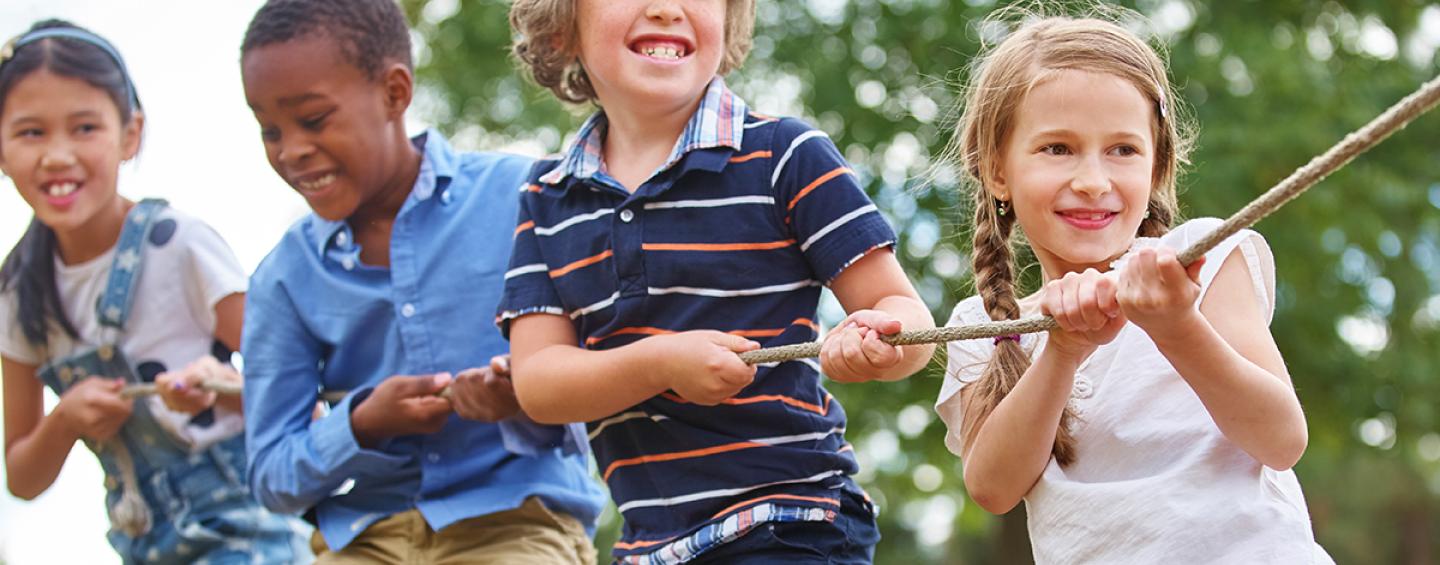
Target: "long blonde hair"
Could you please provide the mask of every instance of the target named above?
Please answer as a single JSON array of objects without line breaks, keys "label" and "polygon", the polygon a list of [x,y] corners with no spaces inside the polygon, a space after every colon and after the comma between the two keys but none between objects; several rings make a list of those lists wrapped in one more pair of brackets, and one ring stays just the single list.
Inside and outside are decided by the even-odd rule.
[{"label": "long blonde hair", "polygon": [[[1155,237],[1165,233],[1177,216],[1175,183],[1180,165],[1185,163],[1192,139],[1168,80],[1165,62],[1158,53],[1133,33],[1111,21],[1095,17],[1039,16],[1026,12],[1027,21],[997,45],[977,58],[971,73],[958,130],[947,153],[963,168],[966,184],[973,194],[974,218],[972,264],[977,291],[989,316],[995,320],[1019,319],[1020,311],[1017,299],[1015,254],[1011,243],[1016,214],[999,214],[997,201],[986,188],[999,174],[1002,152],[1015,123],[1017,110],[1031,89],[1061,70],[1076,70],[1113,75],[1129,82],[1154,106],[1155,160],[1147,216],[1140,224],[1137,235]],[[1031,363],[1030,357],[1015,340],[999,340],[965,407],[964,440],[968,446],[979,429],[975,424],[988,416],[1015,385]],[[1062,414],[1052,452],[1061,465],[1075,461],[1075,440],[1069,428],[1075,416],[1068,406]],[[983,25],[1000,25],[1004,25],[993,18]],[[1001,17],[1014,17],[1009,11]]]}]

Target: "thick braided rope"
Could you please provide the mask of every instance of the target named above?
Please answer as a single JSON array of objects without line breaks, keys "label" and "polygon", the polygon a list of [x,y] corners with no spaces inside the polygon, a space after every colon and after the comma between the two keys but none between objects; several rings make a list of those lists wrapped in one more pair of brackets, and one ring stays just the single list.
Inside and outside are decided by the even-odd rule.
[{"label": "thick braided rope", "polygon": [[[1297,170],[1288,177],[1223,222],[1219,227],[1181,251],[1177,257],[1182,264],[1189,265],[1228,237],[1256,223],[1413,120],[1433,108],[1440,100],[1440,77],[1436,77],[1391,107],[1379,116]],[[917,331],[904,331],[883,340],[894,345],[926,344],[1047,331],[1057,326],[1056,322],[1047,315],[1022,319]],[[819,356],[821,342],[808,342],[741,353],[740,357],[748,364],[774,363]]]},{"label": "thick braided rope", "polygon": [[[1217,228],[1179,253],[1178,258],[1182,264],[1189,265],[1230,236],[1253,225],[1397,131],[1419,116],[1433,109],[1440,100],[1440,76],[1424,84],[1416,91],[1392,106],[1379,116],[1294,172],[1288,177],[1227,219]],[[903,332],[883,338],[888,343],[896,345],[930,344],[1047,331],[1057,326],[1055,320],[1045,315],[1022,319]],[[821,342],[808,342],[740,353],[741,359],[750,365],[788,361],[819,356]],[[201,387],[222,394],[239,394],[241,387],[238,383],[205,381]],[[121,394],[127,397],[154,394],[154,384],[127,386]],[[450,392],[448,387],[441,392],[442,397]]]}]

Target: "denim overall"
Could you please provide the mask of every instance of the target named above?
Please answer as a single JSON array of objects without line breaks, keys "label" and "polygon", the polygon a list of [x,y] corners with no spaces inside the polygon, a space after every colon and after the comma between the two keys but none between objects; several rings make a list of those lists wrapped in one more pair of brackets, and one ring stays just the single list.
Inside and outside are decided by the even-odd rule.
[{"label": "denim overall", "polygon": [[[292,519],[265,511],[251,495],[245,476],[245,453],[243,433],[193,454],[158,424],[144,399],[134,402],[132,413],[115,437],[103,442],[85,442],[98,457],[106,476],[107,502],[112,526],[107,538],[126,563],[290,563],[310,560]],[[145,199],[129,212],[116,247],[104,293],[96,305],[102,329],[101,345],[49,362],[39,370],[38,377],[59,396],[89,376],[122,377],[129,383],[140,383],[137,372],[117,344],[130,310],[133,292],[143,261],[145,240],[151,223],[167,204],[163,200]],[[157,273],[156,276],[183,276],[177,273]],[[154,301],[167,297],[146,297]]]}]

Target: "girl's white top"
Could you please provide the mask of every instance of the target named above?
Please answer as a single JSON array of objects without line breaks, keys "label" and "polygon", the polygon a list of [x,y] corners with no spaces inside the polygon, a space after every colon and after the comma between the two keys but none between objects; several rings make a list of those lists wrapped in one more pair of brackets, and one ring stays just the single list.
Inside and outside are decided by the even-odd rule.
[{"label": "girl's white top", "polygon": [[[246,291],[246,275],[226,243],[210,226],[169,206],[160,214],[144,244],[144,257],[129,316],[117,344],[143,376],[152,377],[162,371],[176,371],[212,352],[216,325],[215,305],[226,296]],[[52,324],[45,352],[26,339],[16,318],[16,294],[12,289],[0,296],[0,356],[39,367],[52,360],[109,340],[114,332],[100,325],[95,306],[107,283],[114,253],[114,247],[94,259],[70,266],[55,258],[55,275],[64,313],[80,336],[75,341],[58,326]],[[195,452],[244,431],[241,414],[216,406],[213,419],[199,419],[167,409],[158,395],[136,398],[136,402],[147,402],[155,420],[183,445]]]},{"label": "girl's white top", "polygon": [[[1052,458],[1037,483],[1025,497],[1031,543],[1037,563],[1334,563],[1314,539],[1306,505],[1294,472],[1266,468],[1223,435],[1199,399],[1140,327],[1131,323],[1110,343],[1099,348],[1077,371],[1070,403],[1079,417],[1072,427],[1077,440],[1077,461],[1063,468]],[[979,377],[994,348],[992,339],[951,342],[946,377],[935,408],[948,427],[946,445],[957,456],[961,454],[962,388]],[[1252,277],[1252,290],[1270,319],[1274,308],[1274,262],[1268,246],[1259,234],[1245,229],[1208,252],[1201,274],[1202,300],[1223,261],[1237,248]],[[1221,224],[1218,219],[1188,221],[1160,239],[1140,238],[1135,247],[1163,245],[1180,250]],[[979,296],[958,303],[948,324],[962,325],[989,321]],[[1023,335],[1021,345],[1034,356],[1045,344],[1047,333]]]}]

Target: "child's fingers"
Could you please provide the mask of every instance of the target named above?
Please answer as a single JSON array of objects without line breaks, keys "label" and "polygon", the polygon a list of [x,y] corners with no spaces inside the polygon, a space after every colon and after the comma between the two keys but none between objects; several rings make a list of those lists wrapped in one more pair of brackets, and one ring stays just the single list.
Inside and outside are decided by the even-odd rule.
[{"label": "child's fingers", "polygon": [[510,376],[510,354],[493,356],[490,360],[490,369],[494,375],[508,379]]},{"label": "child's fingers", "polygon": [[866,331],[862,340],[862,350],[868,365],[879,368],[887,368],[896,364],[901,356],[901,352],[899,347],[884,342],[881,338],[881,334],[874,329]]},{"label": "child's fingers", "polygon": [[860,327],[874,329],[885,335],[893,335],[902,330],[902,323],[888,313],[877,310],[862,310],[852,313],[847,320]]},{"label": "child's fingers", "polygon": [[1205,264],[1205,257],[1201,256],[1189,265],[1185,267],[1186,273],[1192,282],[1199,284],[1201,271]]},{"label": "child's fingers", "polygon": [[1174,250],[1167,248],[1163,248],[1157,251],[1156,264],[1157,271],[1167,287],[1172,288],[1183,288],[1192,282],[1186,268],[1179,263]]}]

